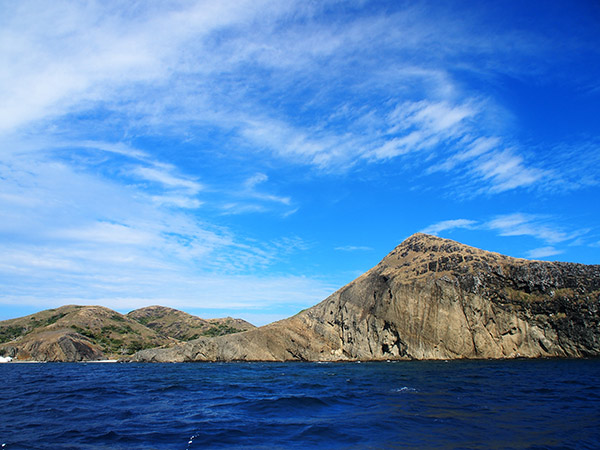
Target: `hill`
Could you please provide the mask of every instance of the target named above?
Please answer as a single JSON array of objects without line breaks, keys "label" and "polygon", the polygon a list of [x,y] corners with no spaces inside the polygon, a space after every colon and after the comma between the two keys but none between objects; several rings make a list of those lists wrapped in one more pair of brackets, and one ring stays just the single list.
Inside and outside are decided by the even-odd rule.
[{"label": "hill", "polygon": [[96,360],[121,357],[125,355],[130,355],[141,349],[173,344],[177,342],[154,331],[125,316],[107,308],[99,306],[85,306],[69,305],[54,309],[47,310],[20,318],[0,322],[0,353],[21,360],[66,361]]},{"label": "hill", "polygon": [[[17,360],[56,361],[81,361],[125,358],[142,349],[171,346],[191,337],[199,330],[204,330],[199,335],[212,336],[254,327],[239,319],[214,319],[210,322],[170,308],[156,307],[143,308],[124,315],[105,307],[68,305],[55,309],[46,310],[27,316],[0,322],[0,356],[9,356]],[[144,325],[144,318],[154,318]],[[195,327],[196,322],[202,324],[199,328]]]},{"label": "hill", "polygon": [[245,331],[256,327],[255,326],[241,319],[226,318],[210,319],[205,319],[171,308],[160,306],[151,306],[135,310],[127,314],[128,317],[140,323],[162,335],[174,338],[183,341],[188,341],[203,336],[212,337]]},{"label": "hill", "polygon": [[530,261],[488,252],[445,239],[418,233],[403,242],[376,266],[317,305],[287,319],[253,330],[212,339],[201,338],[166,349],[152,349],[139,352],[132,358],[137,361],[204,361],[258,360],[271,361],[306,360],[312,361],[548,357],[584,357],[600,355],[600,266],[557,262]]}]

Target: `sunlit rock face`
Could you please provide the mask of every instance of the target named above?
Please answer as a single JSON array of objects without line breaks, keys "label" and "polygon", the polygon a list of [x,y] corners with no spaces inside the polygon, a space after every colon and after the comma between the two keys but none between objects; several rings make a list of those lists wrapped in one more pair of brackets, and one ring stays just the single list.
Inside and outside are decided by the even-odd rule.
[{"label": "sunlit rock face", "polygon": [[272,361],[302,360],[317,361],[418,359],[574,357],[598,356],[600,352],[600,266],[524,260],[484,251],[452,241],[418,233],[405,240],[376,266],[317,305],[290,318],[253,330],[233,335],[199,339],[167,349],[151,349],[137,353],[133,359],[140,361],[203,361],[259,360]]}]

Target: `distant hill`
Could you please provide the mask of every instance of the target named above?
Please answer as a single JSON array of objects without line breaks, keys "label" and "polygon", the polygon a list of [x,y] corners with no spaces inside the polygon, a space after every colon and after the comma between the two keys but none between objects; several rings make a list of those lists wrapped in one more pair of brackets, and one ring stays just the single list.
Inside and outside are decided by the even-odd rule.
[{"label": "distant hill", "polygon": [[295,360],[328,361],[543,357],[600,357],[600,266],[569,263],[533,261],[515,258],[467,246],[454,241],[417,233],[400,244],[376,266],[317,305],[287,319],[242,333],[209,339],[200,338],[172,348],[143,350],[133,356],[136,361],[282,361]]},{"label": "distant hill", "polygon": [[174,338],[183,341],[189,341],[203,336],[207,337],[211,337],[240,332],[255,328],[255,326],[241,319],[234,319],[229,317],[216,319],[205,319],[171,308],[160,306],[151,306],[135,310],[127,314],[128,317],[140,323],[162,335]]},{"label": "distant hill", "polygon": [[142,349],[171,346],[196,336],[207,336],[223,334],[254,327],[250,324],[238,319],[213,319],[209,321],[169,308],[157,307],[144,308],[125,315],[101,306],[85,306],[70,305],[43,311],[27,316],[0,322],[0,356],[10,356],[17,360],[60,361],[80,361],[125,358]]}]

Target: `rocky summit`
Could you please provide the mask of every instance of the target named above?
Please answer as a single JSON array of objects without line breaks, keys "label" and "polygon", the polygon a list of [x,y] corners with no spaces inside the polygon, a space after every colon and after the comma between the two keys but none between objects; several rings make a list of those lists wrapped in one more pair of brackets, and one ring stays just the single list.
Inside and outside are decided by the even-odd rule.
[{"label": "rocky summit", "polygon": [[519,259],[477,249],[449,240],[418,233],[405,240],[376,266],[317,305],[290,318],[259,328],[231,335],[197,339],[168,348],[143,350],[132,356],[135,361],[290,361],[295,360],[318,361],[386,360],[482,358],[592,357],[600,355],[600,266]]}]

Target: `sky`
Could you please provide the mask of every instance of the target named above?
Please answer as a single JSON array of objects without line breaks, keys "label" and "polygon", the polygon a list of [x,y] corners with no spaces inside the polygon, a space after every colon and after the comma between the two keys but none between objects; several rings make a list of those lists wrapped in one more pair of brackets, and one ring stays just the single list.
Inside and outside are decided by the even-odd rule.
[{"label": "sky", "polygon": [[279,1],[0,1],[0,321],[67,304],[98,304],[124,312],[158,303],[204,317],[238,316],[258,325],[285,318],[320,301],[373,266],[411,234],[421,231],[518,258],[600,264],[600,4],[596,1]]}]

